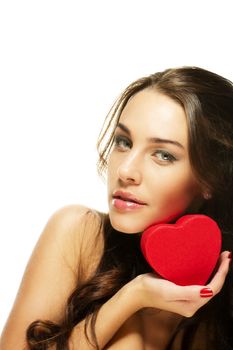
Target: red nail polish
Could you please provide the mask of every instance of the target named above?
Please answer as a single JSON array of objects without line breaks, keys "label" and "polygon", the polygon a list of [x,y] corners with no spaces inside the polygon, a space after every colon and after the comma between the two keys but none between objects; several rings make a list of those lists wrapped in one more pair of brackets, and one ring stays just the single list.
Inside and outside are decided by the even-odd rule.
[{"label": "red nail polish", "polygon": [[213,291],[209,288],[204,288],[200,290],[200,297],[205,297],[203,298],[207,297],[205,298],[213,296]]},{"label": "red nail polish", "polygon": [[228,256],[229,259],[232,259],[232,252],[230,252]]}]

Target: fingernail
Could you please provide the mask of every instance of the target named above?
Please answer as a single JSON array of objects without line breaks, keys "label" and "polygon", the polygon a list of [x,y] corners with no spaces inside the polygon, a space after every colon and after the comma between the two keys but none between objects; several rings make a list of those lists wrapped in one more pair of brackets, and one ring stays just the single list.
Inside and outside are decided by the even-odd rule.
[{"label": "fingernail", "polygon": [[232,252],[230,252],[228,256],[229,259],[232,259]]},{"label": "fingernail", "polygon": [[213,291],[209,288],[204,288],[200,290],[200,297],[206,298],[209,297],[213,296]]}]

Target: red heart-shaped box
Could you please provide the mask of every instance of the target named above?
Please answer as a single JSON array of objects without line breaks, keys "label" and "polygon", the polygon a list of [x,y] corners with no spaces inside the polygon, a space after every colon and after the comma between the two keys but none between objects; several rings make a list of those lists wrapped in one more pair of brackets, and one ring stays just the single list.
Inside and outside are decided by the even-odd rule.
[{"label": "red heart-shaped box", "polygon": [[142,252],[149,265],[162,277],[179,285],[205,285],[212,273],[216,265],[221,249],[221,232],[216,222],[208,216],[199,214],[194,214],[190,215],[185,215],[177,220],[176,224],[156,224],[149,227],[143,232],[140,243]]}]

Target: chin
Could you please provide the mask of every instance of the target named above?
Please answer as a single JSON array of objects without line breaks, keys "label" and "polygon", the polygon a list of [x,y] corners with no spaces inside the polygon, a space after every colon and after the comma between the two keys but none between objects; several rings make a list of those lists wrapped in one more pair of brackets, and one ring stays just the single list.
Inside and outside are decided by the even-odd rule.
[{"label": "chin", "polygon": [[112,214],[109,211],[109,216],[112,227],[116,230],[123,233],[130,234],[136,234],[141,233],[150,226],[152,225],[163,224],[172,223],[176,222],[178,218],[182,215],[182,212],[178,212],[168,215],[167,216],[163,218],[159,218],[159,217],[154,220],[148,217],[148,220],[141,221],[141,216],[139,221],[136,217],[133,217],[129,218],[129,216],[120,216]]},{"label": "chin", "polygon": [[148,228],[148,224],[140,222],[142,223],[139,224],[135,223],[135,220],[133,224],[131,220],[127,220],[119,219],[118,220],[110,215],[109,214],[111,224],[114,229],[120,232],[128,234],[136,234],[144,231],[147,226]]}]

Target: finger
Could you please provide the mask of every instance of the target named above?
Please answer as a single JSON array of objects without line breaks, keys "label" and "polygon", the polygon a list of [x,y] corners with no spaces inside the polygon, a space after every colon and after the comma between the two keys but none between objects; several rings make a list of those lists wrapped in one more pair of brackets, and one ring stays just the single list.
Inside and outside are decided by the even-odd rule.
[{"label": "finger", "polygon": [[221,289],[225,281],[226,276],[229,270],[229,265],[231,260],[229,257],[230,252],[228,251],[223,251],[225,252],[221,253],[219,260],[219,264],[218,269],[210,283],[206,286],[210,288],[211,288],[215,296]]},{"label": "finger", "polygon": [[230,252],[226,251],[225,251],[221,252],[221,253],[218,259],[215,270],[217,272],[221,263],[222,262],[224,258],[228,257]]},{"label": "finger", "polygon": [[201,294],[202,298],[204,296],[207,301],[221,290],[222,287],[229,269],[229,264],[231,260],[229,257],[230,251],[225,251],[221,253],[219,258],[217,271],[210,283],[205,286],[195,286],[197,285],[189,286],[182,286],[174,285],[172,293],[173,293],[174,300],[181,301],[189,301],[199,299]]},{"label": "finger", "polygon": [[174,285],[173,289],[171,291],[172,295],[172,299],[175,301],[192,301],[197,300],[200,296],[200,287],[203,288],[203,287],[195,285],[182,286]]}]

